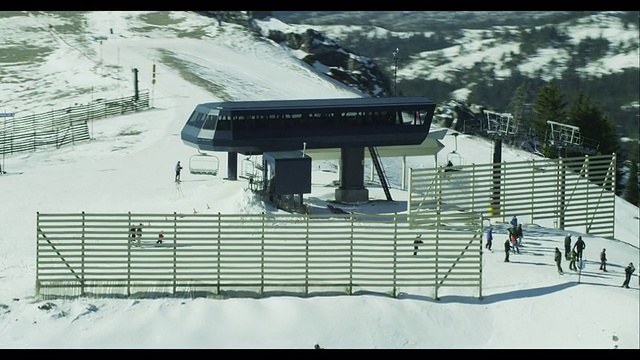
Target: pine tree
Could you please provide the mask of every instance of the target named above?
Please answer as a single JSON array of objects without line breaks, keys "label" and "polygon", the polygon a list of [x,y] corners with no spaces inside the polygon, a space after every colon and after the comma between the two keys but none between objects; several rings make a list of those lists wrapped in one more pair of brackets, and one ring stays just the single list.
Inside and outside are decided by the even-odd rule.
[{"label": "pine tree", "polygon": [[[568,123],[575,126],[579,127],[583,146],[588,140],[598,144],[598,153],[603,154],[610,154],[617,153],[619,149],[619,143],[615,133],[615,126],[612,120],[603,114],[596,104],[588,97],[584,93],[580,92],[572,103],[568,111]],[[620,166],[617,166],[617,171],[615,175],[615,187],[617,195],[621,195],[622,185],[621,187],[622,174],[620,170]],[[606,175],[603,174],[598,176],[590,173],[590,180],[600,185],[604,183]],[[567,156],[581,156],[581,153],[574,153]]]},{"label": "pine tree", "polygon": [[508,105],[507,110],[513,115],[515,120],[517,121],[518,125],[528,126],[523,120],[524,112],[524,108],[526,100],[526,93],[525,84],[518,86],[509,104]]},{"label": "pine tree", "polygon": [[541,87],[537,93],[534,103],[534,110],[535,118],[531,125],[534,131],[542,138],[544,138],[548,127],[547,121],[554,121],[562,123],[566,122],[566,115],[565,108],[567,104],[564,100],[564,96],[559,87],[550,83]]},{"label": "pine tree", "polygon": [[603,114],[596,104],[581,91],[572,103],[567,114],[568,115],[567,122],[572,125],[579,127],[581,136],[585,145],[588,140],[594,140],[598,145],[598,152],[602,154],[612,154],[618,152],[619,148],[619,142],[615,132],[615,126],[612,120]]}]

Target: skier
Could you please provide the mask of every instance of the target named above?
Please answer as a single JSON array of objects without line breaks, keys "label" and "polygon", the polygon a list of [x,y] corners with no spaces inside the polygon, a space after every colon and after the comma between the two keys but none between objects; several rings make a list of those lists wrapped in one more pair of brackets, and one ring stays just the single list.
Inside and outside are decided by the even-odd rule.
[{"label": "skier", "polygon": [[492,232],[492,228],[490,227],[487,232],[486,237],[486,243],[485,248],[491,251],[493,237]]},{"label": "skier", "polygon": [[175,180],[176,182],[180,182],[180,175],[181,171],[183,168],[181,165],[180,161],[178,161],[175,167]]},{"label": "skier", "polygon": [[142,223],[139,223],[139,224],[136,230],[135,230],[137,237],[137,243],[139,244],[141,243],[142,231]]},{"label": "skier", "polygon": [[135,242],[136,234],[136,229],[135,227],[131,227],[129,231],[130,241],[131,243]]},{"label": "skier", "polygon": [[603,248],[602,252],[600,254],[600,258],[601,262],[600,267],[599,269],[604,271],[604,272],[608,271],[606,269],[606,263],[607,259],[606,258],[606,249]]},{"label": "skier", "polygon": [[517,217],[514,215],[510,221],[510,225],[511,224],[514,231],[514,233],[517,227],[518,223]]},{"label": "skier", "polygon": [[582,261],[582,257],[583,251],[586,247],[586,245],[581,236],[578,236],[578,238],[575,244],[574,245],[573,249],[576,250],[578,257],[579,262]]},{"label": "skier", "polygon": [[521,245],[522,240],[523,236],[523,233],[522,224],[518,224],[516,229],[515,234],[517,239],[518,245]]},{"label": "skier", "polygon": [[577,271],[578,270],[576,266],[577,253],[575,251],[571,251],[569,261],[570,259],[569,268],[571,270]]},{"label": "skier", "polygon": [[505,254],[505,258],[504,262],[510,262],[509,259],[509,254],[511,249],[510,240],[509,238],[505,240],[504,245]]},{"label": "skier", "polygon": [[449,160],[446,166],[445,171],[446,172],[452,171],[453,163]]},{"label": "skier", "polygon": [[561,263],[562,255],[559,249],[556,246],[555,251],[554,260],[555,260],[557,267],[558,272],[559,274],[563,274],[563,269],[562,271]]},{"label": "skier", "polygon": [[632,274],[635,270],[635,267],[634,267],[632,262],[630,262],[628,266],[625,269],[625,279],[623,285],[622,283],[622,287],[629,288],[630,279]]},{"label": "skier", "polygon": [[517,251],[517,254],[520,254],[518,245],[517,238],[514,231],[510,231],[510,235],[509,235],[513,251],[514,255]]},{"label": "skier", "polygon": [[566,234],[568,235],[564,238],[565,256],[566,260],[569,260],[570,256],[571,248],[571,234]]},{"label": "skier", "polygon": [[423,242],[424,241],[420,240],[421,234],[419,234],[416,239],[415,239],[413,243],[414,243],[414,251],[413,255],[416,256],[417,254],[419,244],[422,244]]},{"label": "skier", "polygon": [[157,244],[162,244],[163,242],[164,236],[163,231],[160,231],[159,236],[158,234],[158,239],[156,243]]}]

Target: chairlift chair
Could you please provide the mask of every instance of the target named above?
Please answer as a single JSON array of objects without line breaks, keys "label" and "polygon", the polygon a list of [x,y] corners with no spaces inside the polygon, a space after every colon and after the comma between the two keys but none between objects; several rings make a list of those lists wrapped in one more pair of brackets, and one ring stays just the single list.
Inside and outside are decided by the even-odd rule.
[{"label": "chairlift chair", "polygon": [[256,177],[258,173],[262,171],[262,165],[260,164],[251,156],[246,158],[242,160],[241,165],[240,177],[251,180],[251,179]]},{"label": "chairlift chair", "polygon": [[198,154],[191,156],[189,160],[189,170],[191,174],[202,175],[209,175],[216,176],[219,168],[219,160],[217,156],[204,153],[198,150]]}]

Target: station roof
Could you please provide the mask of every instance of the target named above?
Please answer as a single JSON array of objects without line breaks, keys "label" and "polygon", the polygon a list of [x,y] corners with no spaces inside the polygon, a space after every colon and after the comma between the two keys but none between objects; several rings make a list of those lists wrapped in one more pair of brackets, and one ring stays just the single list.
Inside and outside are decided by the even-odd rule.
[{"label": "station roof", "polygon": [[276,110],[313,108],[349,108],[355,106],[373,106],[382,106],[419,107],[427,105],[435,105],[434,102],[425,97],[382,97],[378,98],[368,97],[362,98],[341,98],[319,99],[283,100],[243,101],[202,103],[197,106],[212,109],[222,108],[228,110]]}]

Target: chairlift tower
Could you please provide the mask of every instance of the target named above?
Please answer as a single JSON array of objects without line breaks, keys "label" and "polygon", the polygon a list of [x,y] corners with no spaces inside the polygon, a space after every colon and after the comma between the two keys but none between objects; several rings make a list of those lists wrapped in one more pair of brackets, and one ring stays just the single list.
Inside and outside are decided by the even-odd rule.
[{"label": "chairlift tower", "polygon": [[485,111],[487,124],[486,125],[486,132],[489,134],[496,134],[505,137],[516,137],[518,134],[518,127],[516,123],[512,114],[508,113],[500,113],[489,111]]},{"label": "chairlift tower", "polygon": [[583,154],[595,154],[599,147],[599,142],[595,140],[583,137],[580,132],[580,128],[576,126],[557,122],[548,120],[547,123],[549,126],[545,141],[556,148],[563,148],[572,149]]}]

